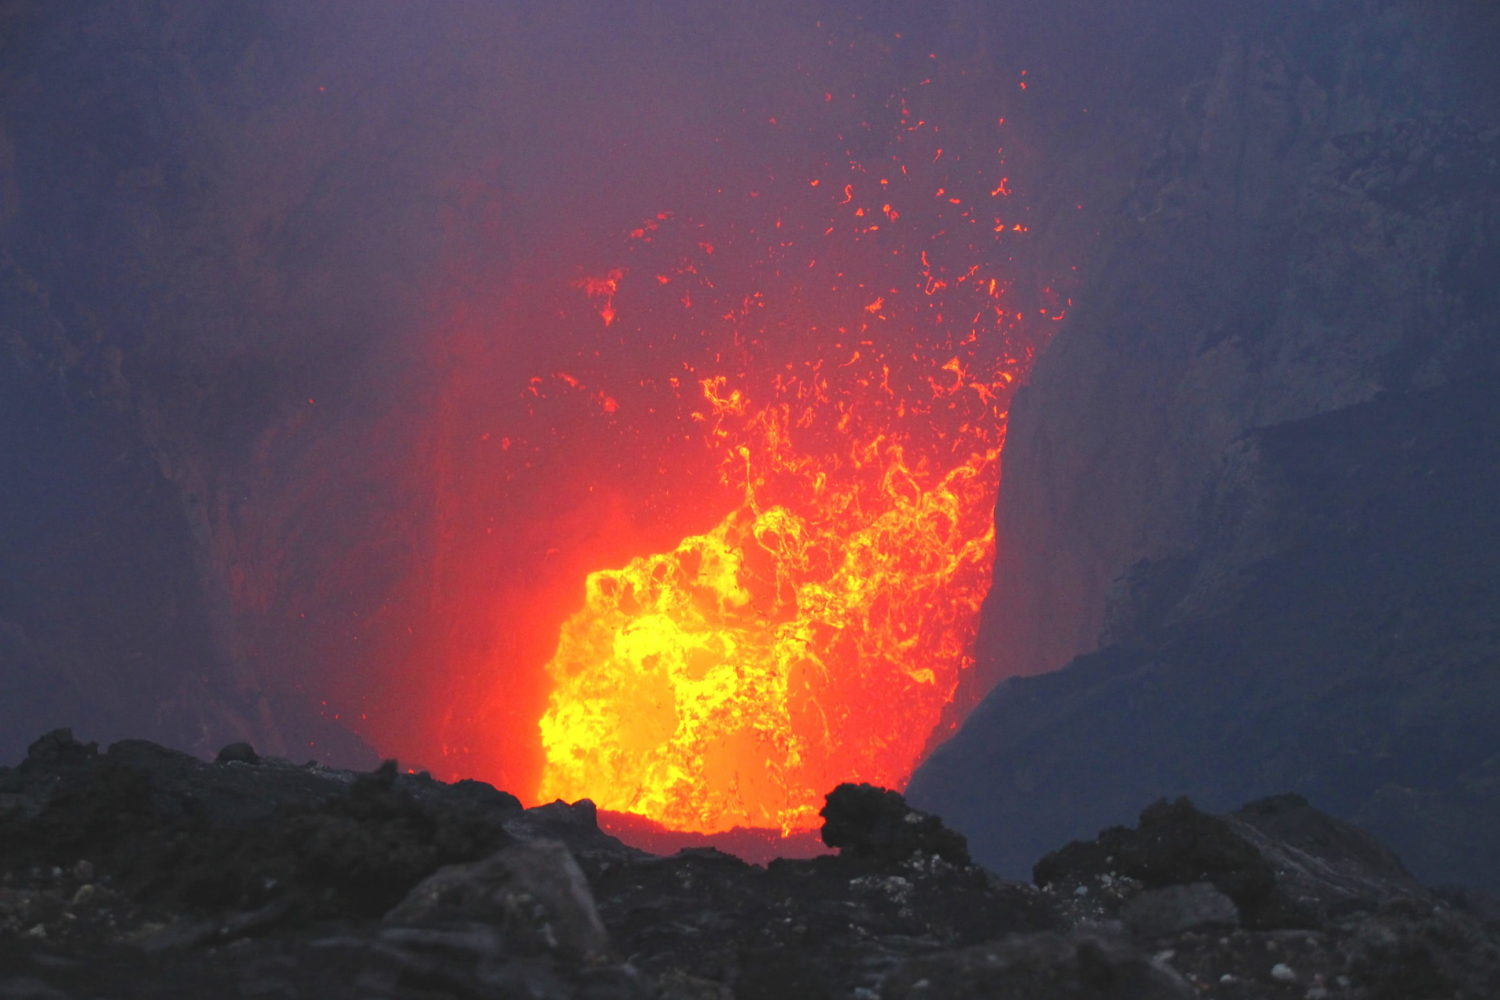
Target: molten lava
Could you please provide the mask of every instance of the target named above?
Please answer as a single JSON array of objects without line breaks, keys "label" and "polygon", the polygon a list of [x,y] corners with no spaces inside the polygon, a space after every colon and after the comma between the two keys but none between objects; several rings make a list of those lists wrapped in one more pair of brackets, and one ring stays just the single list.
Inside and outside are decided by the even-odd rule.
[{"label": "molten lava", "polygon": [[[674,549],[589,575],[584,607],[566,622],[549,671],[558,683],[541,724],[546,760],[541,797],[592,797],[602,808],[645,815],[676,829],[711,832],[742,826],[799,829],[813,827],[821,795],[844,779],[902,786],[965,668],[993,556],[993,515],[1005,414],[997,409],[1011,371],[976,380],[954,358],[931,383],[930,407],[914,408],[892,390],[888,365],[867,399],[839,399],[826,382],[786,387],[795,401],[758,406],[720,377],[703,379],[703,420],[724,449],[722,480],[740,490],[743,501],[708,531],[688,536]],[[943,437],[935,428],[967,410],[984,413]]]},{"label": "molten lava", "polygon": [[987,127],[945,131],[937,122],[944,108],[927,78],[910,90],[874,100],[828,91],[762,124],[770,138],[800,128],[799,149],[832,131],[836,150],[807,170],[768,166],[757,188],[681,211],[660,211],[627,233],[623,260],[571,283],[575,304],[557,315],[608,330],[601,347],[569,364],[573,371],[532,378],[531,393],[544,401],[549,385],[590,399],[615,427],[635,420],[664,432],[662,456],[709,448],[712,477],[676,470],[681,458],[643,458],[636,480],[701,499],[679,542],[588,573],[580,606],[563,624],[547,672],[553,686],[539,723],[544,758],[538,800],[591,798],[602,809],[644,816],[675,830],[714,833],[740,826],[796,831],[815,827],[823,794],[844,780],[903,787],[972,660],[972,645],[992,570],[995,505],[1009,396],[1067,301],[1050,290],[1014,295],[1006,268],[1028,228],[1001,208],[1009,195],[997,115]]}]

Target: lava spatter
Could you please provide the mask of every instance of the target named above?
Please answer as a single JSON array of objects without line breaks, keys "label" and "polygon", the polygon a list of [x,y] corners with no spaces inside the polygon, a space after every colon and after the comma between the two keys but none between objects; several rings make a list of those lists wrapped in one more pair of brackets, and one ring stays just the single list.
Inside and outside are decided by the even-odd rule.
[{"label": "lava spatter", "polygon": [[539,723],[545,759],[538,800],[592,798],[600,808],[644,816],[675,829],[711,833],[742,826],[800,830],[814,827],[824,792],[845,780],[902,788],[966,669],[992,569],[995,503],[1009,398],[1062,302],[1036,319],[1012,305],[1006,264],[1028,228],[1000,207],[1010,195],[998,130],[949,135],[914,96],[900,94],[807,176],[774,176],[720,219],[662,210],[627,234],[621,262],[602,277],[578,281],[602,323],[647,354],[656,343],[694,339],[714,346],[649,383],[670,386],[718,463],[714,492],[735,500],[672,547],[588,574],[582,606],[565,621],[547,671],[555,687]]}]

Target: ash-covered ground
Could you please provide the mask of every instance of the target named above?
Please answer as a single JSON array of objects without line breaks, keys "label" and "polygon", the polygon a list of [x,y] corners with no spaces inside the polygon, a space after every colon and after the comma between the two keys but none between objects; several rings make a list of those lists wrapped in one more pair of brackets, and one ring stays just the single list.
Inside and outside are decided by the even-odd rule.
[{"label": "ash-covered ground", "polygon": [[1293,796],[1261,800],[1225,815],[1208,814],[1185,800],[1148,805],[1135,828],[1116,827],[1041,858],[1032,884],[1004,881],[972,863],[963,838],[890,791],[845,784],[829,794],[822,837],[839,855],[754,866],[708,848],[658,858],[600,832],[590,802],[523,809],[515,797],[480,782],[443,783],[388,764],[363,774],[257,755],[247,744],[227,747],[214,764],[140,740],[99,748],[62,730],[42,736],[16,768],[0,768],[0,998],[289,997],[1054,998],[1489,998],[1500,994],[1500,907],[1478,894],[1424,887],[1378,841]]}]

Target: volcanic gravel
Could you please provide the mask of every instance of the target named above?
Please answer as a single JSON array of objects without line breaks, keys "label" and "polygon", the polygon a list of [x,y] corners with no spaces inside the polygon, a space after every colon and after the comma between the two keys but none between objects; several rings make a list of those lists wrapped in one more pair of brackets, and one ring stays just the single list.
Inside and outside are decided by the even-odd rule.
[{"label": "volcanic gravel", "polygon": [[0,770],[0,998],[297,997],[1026,998],[1489,998],[1500,995],[1500,907],[1476,894],[1425,889],[1374,839],[1290,796],[1260,801],[1227,816],[1206,814],[1185,800],[1150,805],[1136,828],[1114,828],[1040,860],[1034,885],[1003,881],[970,862],[962,837],[888,790],[844,784],[829,795],[824,836],[841,854],[755,866],[710,848],[650,856],[600,832],[590,802],[523,809],[514,797],[478,782],[446,784],[387,765],[364,775],[259,756],[248,746],[228,747],[214,764],[137,740],[100,749],[59,730],[38,740],[19,767]]}]

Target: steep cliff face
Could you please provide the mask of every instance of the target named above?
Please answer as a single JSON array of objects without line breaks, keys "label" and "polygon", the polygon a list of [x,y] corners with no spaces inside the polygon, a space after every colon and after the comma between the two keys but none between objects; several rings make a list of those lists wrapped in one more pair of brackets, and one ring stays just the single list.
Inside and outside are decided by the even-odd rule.
[{"label": "steep cliff face", "polygon": [[909,791],[915,801],[947,809],[984,859],[1003,871],[1024,871],[1045,844],[1128,818],[1131,799],[1185,793],[1215,804],[1285,788],[1319,796],[1332,810],[1380,832],[1412,868],[1435,880],[1500,884],[1492,853],[1481,847],[1500,834],[1494,779],[1500,753],[1492,721],[1500,707],[1500,593],[1492,556],[1500,539],[1493,511],[1500,486],[1500,407],[1487,378],[1413,392],[1386,394],[1364,404],[1254,432],[1239,441],[1208,505],[1213,535],[1191,556],[1136,566],[1125,587],[1135,602],[1116,604],[1113,643],[1053,673],[1003,682],[920,770]]},{"label": "steep cliff face", "polygon": [[[1166,101],[1156,92],[1156,118],[1131,119],[1105,105],[1123,157],[1137,168],[1130,184],[1100,185],[1123,166],[1041,186],[1054,198],[1084,201],[1097,249],[1081,261],[1085,284],[1064,330],[1038,364],[1013,413],[1000,514],[1002,547],[980,681],[1054,668],[1097,644],[1112,583],[1134,562],[1193,550],[1205,536],[1200,505],[1227,447],[1245,431],[1358,403],[1381,391],[1438,384],[1454,374],[1493,364],[1497,88],[1493,70],[1482,66],[1479,39],[1495,22],[1479,5],[1456,5],[1439,13],[1417,4],[1343,3],[1263,16],[1268,23],[1217,38],[1215,66]],[[1069,133],[1041,157],[1070,161],[1070,141],[1092,162],[1110,145],[1086,133]]]},{"label": "steep cliff face", "polygon": [[308,752],[354,761],[370,757],[347,732],[318,718],[312,706],[266,683],[237,650],[236,624],[227,584],[216,564],[232,525],[216,524],[199,491],[210,474],[208,453],[170,447],[150,425],[157,413],[121,370],[121,352],[86,310],[73,312],[0,249],[0,566],[0,758],[22,752],[27,727],[65,719],[90,732],[118,736],[138,732],[203,755],[231,739],[260,738],[285,753],[302,751],[286,737],[309,741]]},{"label": "steep cliff face", "polygon": [[[39,724],[66,723],[107,738],[139,733],[203,753],[244,737],[281,752],[365,761],[369,751],[318,715],[315,690],[301,693],[307,642],[287,640],[296,609],[343,642],[393,590],[359,558],[402,539],[385,528],[400,517],[419,523],[421,506],[374,460],[354,482],[329,483],[329,461],[359,440],[380,439],[367,453],[395,464],[410,443],[396,419],[412,381],[396,381],[387,333],[408,309],[425,260],[435,256],[443,215],[398,158],[359,155],[381,142],[377,124],[350,114],[331,128],[311,100],[319,85],[379,72],[287,58],[341,27],[328,10],[118,2],[62,6],[21,1],[0,8],[0,374],[6,502],[0,521],[7,585],[0,597],[0,757],[21,752],[18,734]],[[356,406],[381,391],[384,423]],[[362,533],[363,547],[326,543],[351,529]],[[375,257],[400,265],[377,278]],[[373,189],[411,196],[375,201]],[[377,105],[393,118],[410,109]]]},{"label": "steep cliff face", "polygon": [[9,259],[0,259],[0,475],[0,666],[0,757],[22,752],[25,729],[41,720],[72,718],[92,731],[121,732],[127,721],[163,740],[197,748],[206,732],[248,731],[247,720],[232,719],[234,695],[215,652],[207,608],[198,591],[191,534],[171,488],[100,383],[89,384],[69,361],[77,358],[41,289]]},{"label": "steep cliff face", "polygon": [[[1485,762],[1500,750],[1480,719],[1500,709],[1492,680],[1500,595],[1494,589],[1492,513],[1498,500],[1491,379],[1500,367],[1500,87],[1481,55],[1500,38],[1495,15],[1478,4],[1332,3],[1279,12],[1220,37],[1214,67],[1185,88],[1128,191],[1106,208],[1076,306],[1013,412],[999,516],[1003,548],[986,620],[981,680],[1047,671],[1098,648],[1054,676],[1004,683],[913,779],[912,797],[980,835],[980,856],[1011,870],[1026,862],[1042,825],[1056,838],[1125,818],[1115,794],[1240,795],[1243,788],[1325,788],[1337,809],[1364,817],[1429,877],[1476,877],[1459,843],[1494,818]],[[1451,795],[1424,820],[1417,802]]]}]

